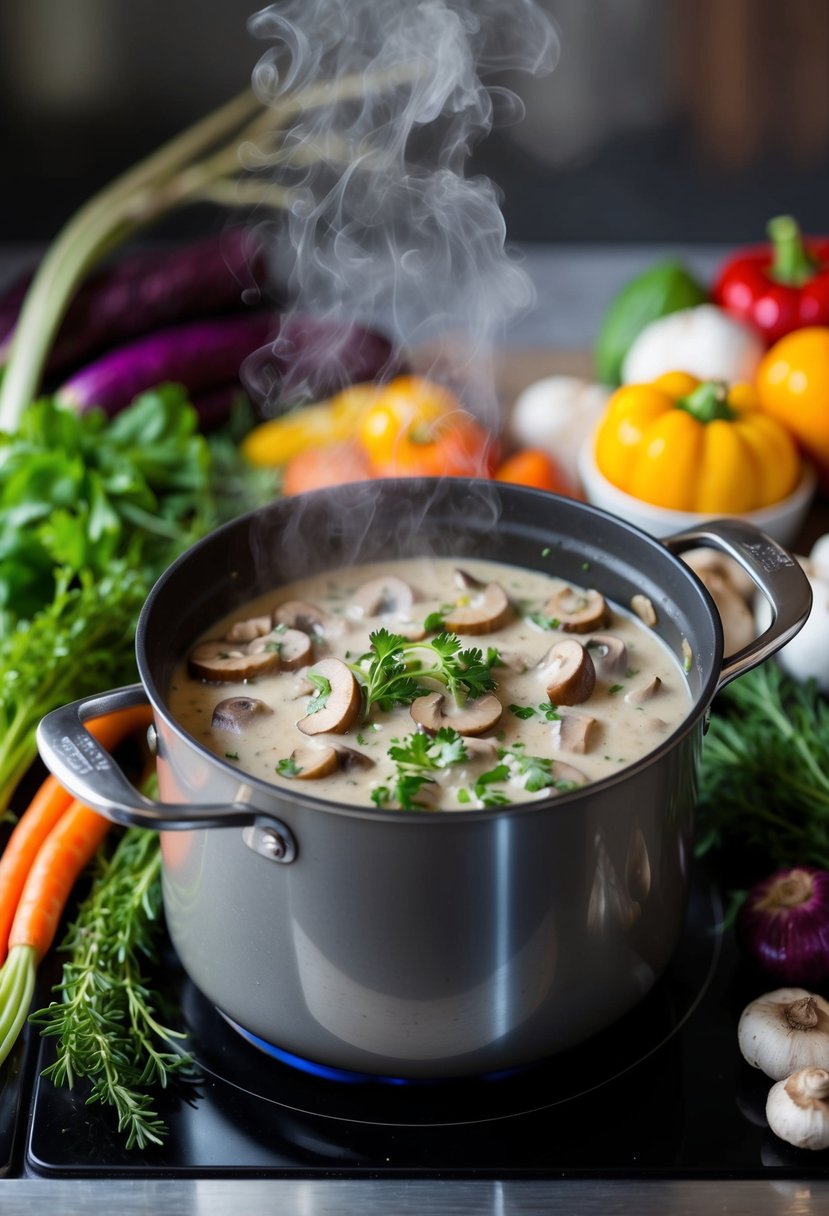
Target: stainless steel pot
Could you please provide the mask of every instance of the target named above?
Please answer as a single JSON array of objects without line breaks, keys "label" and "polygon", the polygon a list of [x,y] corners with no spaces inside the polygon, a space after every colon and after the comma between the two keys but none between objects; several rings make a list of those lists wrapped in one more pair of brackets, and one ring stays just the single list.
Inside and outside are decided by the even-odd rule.
[{"label": "stainless steel pot", "polygon": [[[172,940],[191,979],[218,1008],[248,1032],[301,1057],[335,1068],[398,1077],[443,1077],[480,1074],[537,1061],[590,1036],[629,1009],[650,989],[671,956],[683,921],[689,877],[698,758],[711,700],[729,680],[771,655],[799,629],[810,610],[810,587],[798,564],[772,540],[740,522],[722,521],[659,542],[625,523],[585,504],[499,483],[450,480],[363,483],[281,501],[218,530],[175,562],[151,591],[138,625],[137,654],[141,684],[68,705],[44,718],[37,737],[44,761],[74,795],[116,821],[161,829],[165,908]],[[622,606],[644,593],[657,609],[656,631],[678,656],[689,655],[687,674],[694,702],[690,717],[650,755],[608,779],[547,801],[446,815],[347,807],[241,776],[234,766],[206,750],[171,719],[164,700],[174,666],[200,633],[229,611],[272,587],[317,570],[424,552],[458,556],[477,555],[556,573],[577,584],[587,581]],[[676,554],[706,544],[734,556],[770,601],[774,623],[759,639],[724,663],[720,619],[704,586]],[[82,725],[87,719],[147,699],[153,708],[161,803],[142,798]]]}]

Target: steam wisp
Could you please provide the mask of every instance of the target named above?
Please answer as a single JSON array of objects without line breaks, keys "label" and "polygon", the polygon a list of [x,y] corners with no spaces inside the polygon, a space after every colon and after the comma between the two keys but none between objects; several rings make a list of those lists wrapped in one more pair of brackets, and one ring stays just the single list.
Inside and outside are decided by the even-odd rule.
[{"label": "steam wisp", "polygon": [[[287,0],[264,9],[249,20],[252,34],[270,44],[255,68],[253,82],[257,95],[284,119],[281,133],[268,145],[248,148],[249,165],[264,174],[274,174],[290,200],[285,211],[262,221],[279,279],[288,282],[296,308],[319,317],[377,326],[399,346],[436,348],[435,374],[459,393],[465,405],[492,426],[496,420],[490,353],[503,327],[533,303],[531,280],[506,249],[506,232],[495,186],[486,178],[464,176],[471,149],[504,116],[513,119],[522,112],[516,96],[492,81],[494,73],[550,70],[557,47],[551,23],[532,0]],[[291,97],[302,94],[304,105],[291,115]],[[255,379],[258,360],[245,369]]]}]

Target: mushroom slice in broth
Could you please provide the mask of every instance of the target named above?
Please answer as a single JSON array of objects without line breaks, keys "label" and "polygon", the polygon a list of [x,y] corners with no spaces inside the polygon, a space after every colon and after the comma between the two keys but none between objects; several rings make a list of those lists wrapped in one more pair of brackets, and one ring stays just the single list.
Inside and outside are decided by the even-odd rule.
[{"label": "mushroom slice in broth", "polygon": [[[389,751],[399,742],[423,731],[442,758],[439,731],[454,732],[464,740],[448,767],[418,770],[426,780],[414,806],[456,811],[555,796],[558,786],[529,788],[510,758],[514,754],[556,765],[555,782],[602,780],[655,747],[687,716],[691,699],[680,659],[625,606],[605,605],[612,627],[596,627],[581,638],[541,607],[570,605],[581,589],[555,575],[464,556],[460,579],[457,559],[433,557],[395,560],[311,575],[261,596],[216,625],[182,661],[167,696],[172,716],[189,732],[223,757],[232,732],[235,767],[278,786],[297,780],[287,765],[293,751],[314,741],[314,771],[322,749],[333,749],[337,766],[313,780],[314,795],[348,805],[371,806],[378,786],[390,786],[389,808],[397,808],[398,766]],[[479,639],[452,628],[454,610],[478,609],[488,596],[501,604]],[[412,605],[385,595],[365,600],[375,617],[348,610],[356,594],[371,586],[373,594],[397,587],[397,579],[412,591]],[[470,689],[440,680],[447,663],[456,677],[466,668],[490,674],[495,687]],[[389,650],[385,664],[365,662],[380,631],[409,638],[404,649]],[[266,706],[243,721],[227,717],[223,703],[239,698]],[[398,680],[404,695],[381,702],[369,697],[368,672],[394,689]],[[660,682],[658,697],[644,708],[635,697],[655,676]],[[577,761],[576,775],[561,776],[561,765],[571,754]],[[449,648],[439,657],[441,632],[449,634]],[[399,603],[403,617],[384,612]],[[431,618],[441,621],[426,632],[422,626]],[[284,758],[282,771],[276,771],[275,754]],[[508,768],[509,778],[490,776]],[[482,803],[481,789],[494,796]]]}]

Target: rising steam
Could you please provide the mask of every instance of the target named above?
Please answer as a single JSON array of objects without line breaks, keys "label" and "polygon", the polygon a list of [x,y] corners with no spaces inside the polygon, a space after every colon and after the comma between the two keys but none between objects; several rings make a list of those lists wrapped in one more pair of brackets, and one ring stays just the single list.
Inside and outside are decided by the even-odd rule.
[{"label": "rising steam", "polygon": [[533,0],[285,0],[256,13],[249,22],[253,35],[271,44],[255,67],[253,82],[258,94],[279,117],[284,132],[269,160],[288,194],[289,206],[266,226],[279,280],[288,283],[299,310],[379,326],[395,343],[406,346],[438,345],[445,356],[450,335],[455,367],[460,349],[467,382],[460,387],[470,407],[491,420],[495,397],[489,377],[489,355],[502,328],[532,304],[531,281],[505,248],[506,233],[495,186],[485,177],[465,177],[470,150],[499,121],[520,117],[521,103],[492,76],[514,70],[545,71],[553,66],[557,46],[550,21]]}]

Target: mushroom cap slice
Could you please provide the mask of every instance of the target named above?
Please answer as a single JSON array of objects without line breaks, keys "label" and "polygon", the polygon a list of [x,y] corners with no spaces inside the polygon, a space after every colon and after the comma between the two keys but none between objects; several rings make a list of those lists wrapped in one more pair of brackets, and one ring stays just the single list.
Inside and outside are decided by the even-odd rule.
[{"label": "mushroom cap slice", "polygon": [[558,761],[553,761],[551,765],[551,771],[554,781],[559,782],[564,782],[575,785],[581,785],[586,783],[588,779],[586,775],[579,769],[566,763]]},{"label": "mushroom cap slice", "polygon": [[598,675],[603,678],[611,678],[623,676],[629,668],[627,647],[622,639],[613,634],[608,633],[594,634],[587,643]]},{"label": "mushroom cap slice", "polygon": [[494,581],[475,591],[468,603],[453,607],[444,617],[445,628],[455,633],[475,635],[488,633],[497,630],[506,625],[512,615],[512,607],[508,597],[502,586]]},{"label": "mushroom cap slice", "polygon": [[211,724],[212,728],[236,734],[242,734],[257,718],[270,715],[274,712],[265,702],[253,697],[238,696],[224,699],[214,706]]},{"label": "mushroom cap slice", "polygon": [[582,590],[567,586],[560,589],[545,603],[543,612],[558,621],[561,629],[568,632],[587,632],[604,626],[609,619],[609,611],[604,597],[594,589]]},{"label": "mushroom cap slice", "polygon": [[340,768],[345,771],[367,770],[375,766],[375,761],[364,752],[351,748],[340,743],[333,743],[332,746],[337,752]]},{"label": "mushroom cap slice", "polygon": [[309,670],[309,678],[317,675],[328,682],[329,688],[326,694],[316,693],[324,702],[316,712],[306,714],[297,724],[298,728],[308,736],[329,732],[342,734],[355,722],[362,708],[362,697],[358,683],[346,664],[337,658],[330,657],[322,660]]},{"label": "mushroom cap slice", "polygon": [[339,757],[334,747],[307,744],[294,748],[290,758],[296,767],[292,779],[305,780],[313,780],[322,778],[330,775],[339,768]]},{"label": "mushroom cap slice", "polygon": [[238,682],[273,672],[278,669],[280,660],[278,650],[269,651],[264,648],[253,654],[250,650],[251,643],[237,643],[222,639],[200,642],[187,657],[190,674],[196,678],[212,682]]},{"label": "mushroom cap slice", "polygon": [[307,665],[312,659],[312,642],[308,634],[297,629],[278,626],[264,636],[255,638],[249,645],[249,653],[257,653],[270,647],[277,650],[280,669],[291,671]]},{"label": "mushroom cap slice", "polygon": [[495,695],[489,692],[474,700],[467,701],[464,706],[453,709],[447,713],[445,694],[438,692],[432,692],[416,699],[410,707],[411,718],[427,731],[434,732],[444,727],[451,727],[460,734],[473,736],[483,734],[494,727],[500,719],[502,712],[502,705]]},{"label": "mushroom cap slice", "polygon": [[272,622],[270,614],[257,616],[243,619],[232,624],[226,636],[228,640],[236,642],[250,642],[271,632]]},{"label": "mushroom cap slice", "polygon": [[556,746],[563,750],[585,755],[590,750],[596,734],[599,723],[597,719],[589,714],[576,712],[562,715],[558,722],[554,723],[553,739]]},{"label": "mushroom cap slice", "polygon": [[299,630],[307,634],[322,637],[339,637],[345,632],[346,626],[343,620],[306,601],[290,600],[277,606],[272,617],[275,623]]},{"label": "mushroom cap slice", "polygon": [[538,666],[546,682],[547,693],[552,704],[570,706],[587,701],[594,691],[596,680],[595,666],[587,649],[575,639],[562,639],[551,647]]},{"label": "mushroom cap slice", "polygon": [[494,762],[498,755],[498,741],[492,737],[485,738],[468,736],[465,741],[467,757],[470,762],[480,761],[488,763]]},{"label": "mushroom cap slice", "polygon": [[658,675],[654,675],[644,684],[632,690],[625,695],[625,703],[636,705],[640,705],[652,699],[661,690],[662,682]]},{"label": "mushroom cap slice", "polygon": [[401,578],[393,575],[375,577],[361,585],[351,599],[350,606],[360,617],[372,617],[387,614],[402,614],[407,612],[414,602],[415,596],[413,588]]}]

